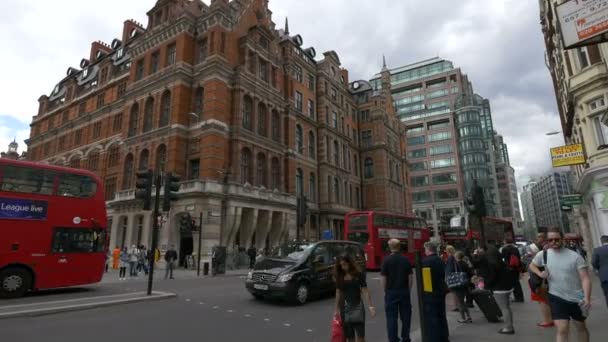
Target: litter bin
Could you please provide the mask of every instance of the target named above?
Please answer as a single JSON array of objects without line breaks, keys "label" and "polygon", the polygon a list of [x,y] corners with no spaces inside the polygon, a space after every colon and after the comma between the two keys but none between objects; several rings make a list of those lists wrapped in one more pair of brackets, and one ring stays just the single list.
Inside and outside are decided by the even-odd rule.
[{"label": "litter bin", "polygon": [[209,274],[209,262],[204,262],[203,265],[203,275],[205,275],[205,276]]}]

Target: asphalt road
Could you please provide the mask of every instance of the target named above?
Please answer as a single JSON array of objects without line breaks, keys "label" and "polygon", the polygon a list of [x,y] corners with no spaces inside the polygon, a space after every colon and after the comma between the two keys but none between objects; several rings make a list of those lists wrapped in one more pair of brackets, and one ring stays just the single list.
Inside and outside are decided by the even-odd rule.
[{"label": "asphalt road", "polygon": [[[329,339],[331,319],[333,311],[333,296],[317,300],[302,306],[293,306],[282,303],[255,300],[244,288],[244,278],[234,276],[197,279],[160,280],[155,283],[155,290],[168,291],[179,294],[177,298],[159,301],[137,303],[77,312],[71,312],[45,316],[0,320],[0,329],[3,341],[34,341],[57,342],[86,341],[90,342],[125,341],[172,341],[201,340],[212,342],[229,341],[285,341],[302,342],[325,341]],[[368,284],[379,315],[374,319],[367,318],[367,341],[386,341],[383,298],[381,293],[379,273],[368,273]],[[108,292],[143,291],[147,283],[142,279],[102,284],[90,288],[85,293]],[[63,291],[59,294],[52,292],[19,300],[19,301],[56,300],[78,296],[79,289],[75,292]],[[415,296],[412,294],[413,306],[412,333],[418,329],[418,317]],[[10,304],[19,304],[16,300]]]}]

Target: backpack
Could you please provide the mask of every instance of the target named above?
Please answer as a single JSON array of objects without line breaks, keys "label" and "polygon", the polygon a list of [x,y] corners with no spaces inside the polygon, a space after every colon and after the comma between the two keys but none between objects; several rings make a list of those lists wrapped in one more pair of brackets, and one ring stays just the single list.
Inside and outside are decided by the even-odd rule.
[{"label": "backpack", "polygon": [[[541,288],[545,283],[546,285],[546,280],[541,278],[535,273],[530,270],[529,271],[529,279],[528,281],[532,292],[536,293],[540,287]],[[539,253],[544,253],[542,254],[543,262],[543,267],[538,267],[541,271],[545,269],[547,264],[547,251],[545,250]]]},{"label": "backpack", "polygon": [[521,263],[519,259],[515,254],[511,254],[509,258],[508,266],[512,269],[519,269],[521,265]]}]

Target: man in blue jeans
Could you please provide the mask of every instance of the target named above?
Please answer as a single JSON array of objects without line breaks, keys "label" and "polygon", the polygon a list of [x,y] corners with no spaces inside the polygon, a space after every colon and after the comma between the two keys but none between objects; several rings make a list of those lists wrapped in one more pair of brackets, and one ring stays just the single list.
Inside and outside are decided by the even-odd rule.
[{"label": "man in blue jeans", "polygon": [[[385,293],[385,309],[387,326],[387,330],[389,342],[410,342],[411,305],[410,296],[410,290],[412,283],[412,268],[408,259],[404,256],[400,254],[400,241],[396,239],[391,239],[388,243],[391,254],[385,258],[381,269],[382,283]],[[400,339],[398,335],[398,318],[400,317],[402,326]]]}]

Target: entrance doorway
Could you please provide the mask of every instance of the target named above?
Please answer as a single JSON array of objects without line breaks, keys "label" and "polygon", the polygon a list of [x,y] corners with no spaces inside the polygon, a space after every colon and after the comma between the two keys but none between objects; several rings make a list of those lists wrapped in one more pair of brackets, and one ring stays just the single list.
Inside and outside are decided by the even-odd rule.
[{"label": "entrance doorway", "polygon": [[186,257],[192,255],[193,251],[193,239],[192,235],[188,236],[182,236],[180,242],[179,261],[179,265],[183,267],[187,267]]}]

